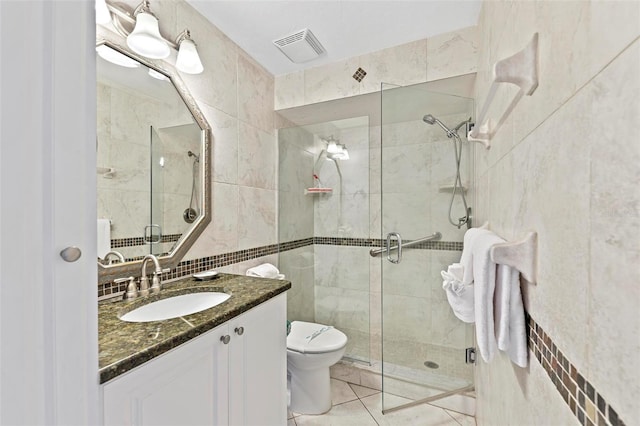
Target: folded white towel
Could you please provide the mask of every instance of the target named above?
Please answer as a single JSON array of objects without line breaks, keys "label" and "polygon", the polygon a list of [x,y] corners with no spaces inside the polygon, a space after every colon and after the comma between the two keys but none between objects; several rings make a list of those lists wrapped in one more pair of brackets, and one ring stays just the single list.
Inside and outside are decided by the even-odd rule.
[{"label": "folded white towel", "polygon": [[455,263],[448,267],[448,271],[441,271],[441,275],[443,279],[443,288],[445,291],[450,305],[455,316],[464,322],[473,323],[475,319],[474,310],[474,289],[472,284],[467,285],[461,282],[464,271],[462,265]]},{"label": "folded white towel", "polygon": [[516,269],[505,265],[498,265],[496,285],[494,298],[495,310],[495,329],[498,348],[508,354],[512,362],[521,367],[526,367],[528,360],[528,354],[524,310],[520,288],[519,273]]},{"label": "folded white towel", "polygon": [[504,240],[491,231],[482,229],[477,229],[474,233],[476,234],[472,249],[472,256],[475,298],[476,337],[480,354],[485,362],[491,361],[497,351],[497,346],[494,328],[494,308],[493,299],[496,282],[496,264],[490,260],[490,248],[495,244],[504,242]]},{"label": "folded white towel", "polygon": [[102,259],[104,259],[104,256],[111,250],[110,241],[111,237],[110,232],[110,219],[97,219],[97,256]]},{"label": "folded white towel", "polygon": [[246,271],[246,276],[260,277],[264,278],[279,279],[283,279],[284,275],[280,274],[280,271],[273,265],[269,263],[265,263],[252,268],[251,268]]}]

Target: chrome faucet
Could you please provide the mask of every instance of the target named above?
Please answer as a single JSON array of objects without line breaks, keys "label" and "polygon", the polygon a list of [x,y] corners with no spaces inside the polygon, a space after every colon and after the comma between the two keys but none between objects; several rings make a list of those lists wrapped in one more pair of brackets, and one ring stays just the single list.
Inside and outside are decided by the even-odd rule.
[{"label": "chrome faucet", "polygon": [[[139,292],[140,296],[147,296],[150,290],[153,293],[157,293],[161,290],[161,286],[160,277],[163,272],[158,261],[157,257],[151,254],[148,254],[143,258],[142,263],[141,271],[140,288]],[[149,278],[147,277],[146,268],[147,263],[150,259],[154,264],[155,269],[153,274],[151,287],[149,290]]]},{"label": "chrome faucet", "polygon": [[112,260],[108,258],[112,255],[115,256],[119,261],[121,263],[125,263],[125,258],[120,252],[113,250],[106,253],[103,258],[107,265],[111,265],[112,264]]}]

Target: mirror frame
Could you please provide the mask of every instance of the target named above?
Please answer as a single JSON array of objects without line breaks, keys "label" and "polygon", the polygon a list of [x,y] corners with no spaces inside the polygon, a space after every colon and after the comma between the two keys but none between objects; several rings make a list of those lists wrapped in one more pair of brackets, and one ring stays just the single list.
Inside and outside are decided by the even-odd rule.
[{"label": "mirror frame", "polygon": [[[203,172],[201,178],[201,182],[203,206],[203,213],[180,238],[168,255],[157,257],[163,269],[169,268],[174,269],[211,221],[211,169],[210,165],[211,153],[211,128],[188,89],[172,65],[163,60],[149,60],[132,52],[113,38],[118,36],[114,34],[113,37],[102,36],[96,42],[96,47],[104,44],[111,48],[168,77],[194,119],[202,131],[203,154],[204,158],[202,162]],[[142,260],[128,262],[109,265],[104,265],[98,262],[98,285],[120,278],[140,275]]]}]

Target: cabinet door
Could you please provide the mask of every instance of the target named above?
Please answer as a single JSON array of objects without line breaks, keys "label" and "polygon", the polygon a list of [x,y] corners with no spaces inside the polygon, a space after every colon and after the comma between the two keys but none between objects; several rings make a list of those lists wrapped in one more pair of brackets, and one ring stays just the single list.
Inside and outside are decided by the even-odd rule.
[{"label": "cabinet door", "polygon": [[[286,292],[276,297],[248,311],[230,322],[229,332],[232,337],[229,347],[231,361],[229,374],[230,396],[230,424],[234,426],[247,425],[286,425]],[[240,326],[244,331],[239,334]]]},{"label": "cabinet door", "polygon": [[219,339],[228,333],[228,328],[225,324],[123,375],[104,385],[104,425],[135,425],[139,426],[154,425],[228,425],[228,345],[223,344]]}]

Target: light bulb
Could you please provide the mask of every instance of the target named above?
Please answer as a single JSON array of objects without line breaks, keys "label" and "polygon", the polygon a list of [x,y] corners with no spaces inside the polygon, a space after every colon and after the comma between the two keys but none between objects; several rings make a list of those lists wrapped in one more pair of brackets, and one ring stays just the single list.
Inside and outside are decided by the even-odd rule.
[{"label": "light bulb", "polygon": [[176,63],[176,67],[178,70],[188,74],[198,74],[202,73],[204,69],[198,54],[195,43],[190,38],[184,38],[180,43]]},{"label": "light bulb", "polygon": [[96,23],[101,25],[105,25],[111,22],[111,15],[105,0],[95,0],[96,18]]},{"label": "light bulb", "polygon": [[100,57],[107,61],[117,65],[129,68],[137,68],[140,64],[136,61],[121,53],[103,44],[96,47],[96,51]]},{"label": "light bulb", "polygon": [[162,59],[168,57],[170,53],[170,48],[160,34],[159,29],[158,21],[156,17],[149,13],[142,11],[136,15],[136,24],[134,29],[131,34],[127,37],[127,45],[135,52],[150,59]]}]

